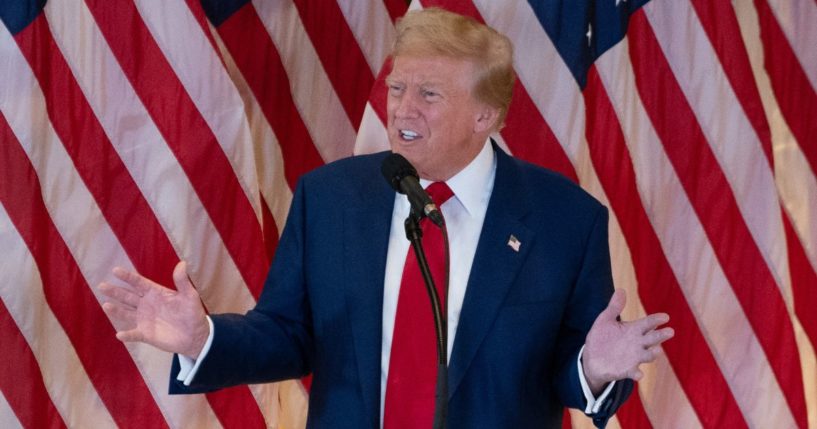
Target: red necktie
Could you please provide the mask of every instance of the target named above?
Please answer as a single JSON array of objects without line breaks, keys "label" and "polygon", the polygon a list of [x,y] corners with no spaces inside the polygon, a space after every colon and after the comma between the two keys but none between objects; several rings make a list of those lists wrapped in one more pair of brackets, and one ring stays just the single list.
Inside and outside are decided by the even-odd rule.
[{"label": "red necktie", "polygon": [[[391,348],[384,409],[384,429],[432,428],[434,410],[437,363],[437,349],[433,315],[429,298],[415,254],[410,247],[407,255],[400,288]],[[444,244],[441,230],[425,217],[420,223],[423,233],[423,247],[440,299],[441,306],[444,310],[446,274],[445,265]],[[444,182],[434,182],[426,189],[438,208],[454,194]]]}]

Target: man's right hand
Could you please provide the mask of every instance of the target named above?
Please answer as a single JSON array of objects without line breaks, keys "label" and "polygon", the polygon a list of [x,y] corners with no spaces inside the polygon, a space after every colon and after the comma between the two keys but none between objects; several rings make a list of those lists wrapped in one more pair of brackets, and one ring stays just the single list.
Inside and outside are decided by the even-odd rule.
[{"label": "man's right hand", "polygon": [[196,359],[200,353],[209,335],[209,324],[198,293],[189,279],[186,270],[186,263],[182,261],[177,264],[173,273],[175,291],[154,282],[136,273],[118,267],[113,269],[113,274],[131,287],[122,287],[103,282],[97,287],[109,300],[101,306],[113,322],[117,330],[116,337],[123,342],[142,342],[166,351],[180,354]]}]

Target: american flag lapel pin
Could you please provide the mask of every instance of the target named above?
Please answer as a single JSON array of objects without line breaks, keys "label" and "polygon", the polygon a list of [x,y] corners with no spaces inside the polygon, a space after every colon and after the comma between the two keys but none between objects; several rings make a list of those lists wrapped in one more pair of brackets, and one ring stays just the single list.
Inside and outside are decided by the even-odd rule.
[{"label": "american flag lapel pin", "polygon": [[519,252],[521,244],[521,242],[512,234],[511,234],[507,243],[508,246],[512,248],[515,252]]}]

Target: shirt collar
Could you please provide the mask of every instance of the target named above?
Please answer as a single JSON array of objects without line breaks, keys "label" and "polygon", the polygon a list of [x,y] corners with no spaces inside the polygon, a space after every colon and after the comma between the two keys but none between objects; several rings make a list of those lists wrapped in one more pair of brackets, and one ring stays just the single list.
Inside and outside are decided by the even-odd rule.
[{"label": "shirt collar", "polygon": [[[489,137],[480,152],[468,165],[446,182],[456,197],[471,216],[478,212],[478,208],[486,206],[491,193],[496,167],[496,157]],[[419,183],[425,188],[432,182],[422,178]]]}]

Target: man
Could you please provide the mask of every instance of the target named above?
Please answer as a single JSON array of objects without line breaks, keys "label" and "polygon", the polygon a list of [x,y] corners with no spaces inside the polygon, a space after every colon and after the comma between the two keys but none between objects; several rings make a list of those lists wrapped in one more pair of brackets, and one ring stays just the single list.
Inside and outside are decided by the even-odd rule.
[{"label": "man", "polygon": [[[670,328],[657,329],[669,319],[662,313],[632,322],[616,321],[625,301],[623,291],[613,293],[607,244],[607,209],[561,176],[508,157],[488,137],[502,126],[514,83],[511,45],[506,37],[470,19],[437,9],[408,13],[398,24],[392,71],[388,77],[388,134],[392,151],[405,156],[417,169],[423,183],[450,189],[452,196],[440,206],[449,228],[451,260],[447,298],[449,368],[449,428],[560,427],[563,406],[581,408],[602,426],[629,394],[632,380],[642,377],[638,365],[654,360],[659,344],[674,335]],[[407,355],[423,354],[426,347],[404,348],[402,326],[420,318],[430,327],[428,308],[404,309],[402,296],[412,290],[405,281],[411,259],[402,226],[410,205],[384,181],[379,172],[385,153],[340,160],[304,176],[297,186],[288,220],[263,292],[256,308],[245,315],[206,316],[181,262],[174,272],[175,292],[119,268],[113,272],[133,288],[99,285],[111,300],[102,307],[123,329],[116,334],[122,341],[142,341],[180,355],[174,366],[172,392],[201,392],[237,384],[267,382],[313,374],[308,421],[309,427],[429,427],[433,402],[426,394],[405,395],[426,388],[410,371],[401,381],[394,378]]]}]

